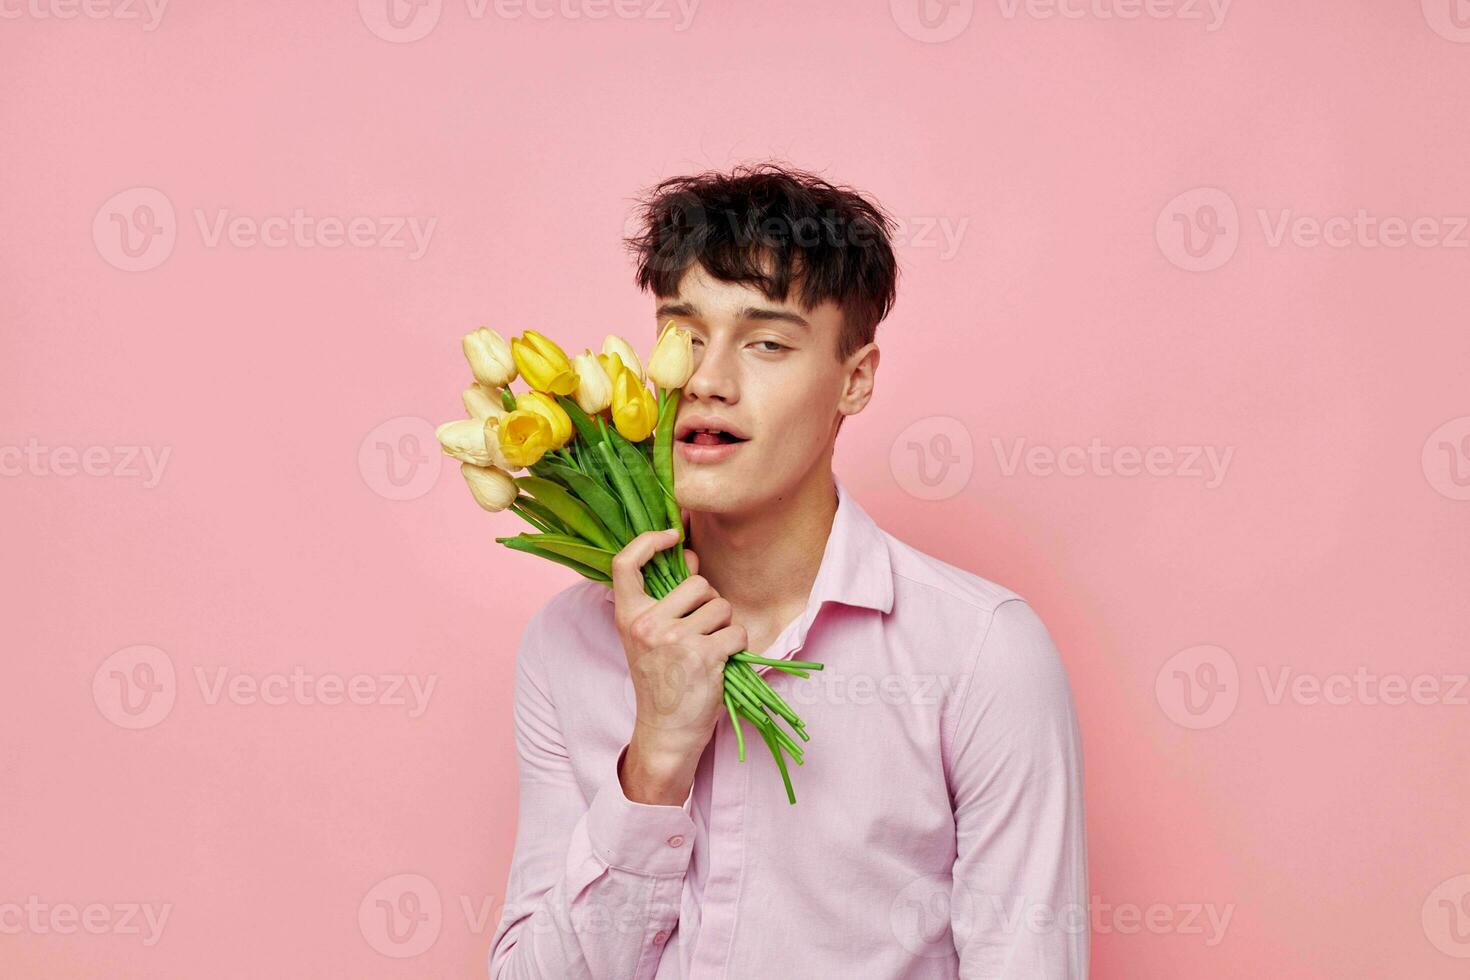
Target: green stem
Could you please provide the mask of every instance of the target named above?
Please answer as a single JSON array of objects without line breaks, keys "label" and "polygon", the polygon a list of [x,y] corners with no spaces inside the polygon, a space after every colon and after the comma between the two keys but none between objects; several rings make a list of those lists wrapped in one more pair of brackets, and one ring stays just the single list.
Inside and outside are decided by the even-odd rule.
[{"label": "green stem", "polygon": [[729,715],[731,724],[736,734],[738,751],[738,761],[745,762],[745,745],[742,726],[737,715],[736,708],[730,695],[727,690],[722,696]]},{"label": "green stem", "polygon": [[556,530],[549,527],[541,521],[534,517],[519,503],[512,503],[510,509],[535,528],[544,533],[556,533]]}]

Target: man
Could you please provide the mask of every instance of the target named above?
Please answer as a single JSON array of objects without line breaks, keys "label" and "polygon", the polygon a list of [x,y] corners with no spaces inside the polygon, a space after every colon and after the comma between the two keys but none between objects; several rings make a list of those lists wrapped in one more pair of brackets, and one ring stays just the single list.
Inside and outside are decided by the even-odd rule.
[{"label": "man", "polygon": [[[516,658],[514,725],[521,774],[519,823],[505,906],[488,955],[491,980],[650,980],[1085,978],[1089,951],[1081,750],[1070,690],[1057,651],[1037,614],[1017,594],[923,553],[878,528],[830,468],[841,420],[862,410],[873,395],[879,352],[872,338],[896,296],[890,218],[856,193],[802,172],[766,165],[664,181],[645,200],[645,231],[633,240],[640,285],[655,297],[654,330],[671,319],[692,334],[696,370],[683,390],[676,427],[675,480],[694,575],[659,601],[643,592],[640,566],[679,537],[675,530],[639,535],[616,556],[612,588],[586,580],[559,592],[528,624]],[[803,765],[792,769],[799,803],[790,806],[772,758],[755,743],[743,764],[720,695],[723,660],[742,648],[767,657],[818,660],[826,669],[805,678],[763,670],[811,731]]]}]

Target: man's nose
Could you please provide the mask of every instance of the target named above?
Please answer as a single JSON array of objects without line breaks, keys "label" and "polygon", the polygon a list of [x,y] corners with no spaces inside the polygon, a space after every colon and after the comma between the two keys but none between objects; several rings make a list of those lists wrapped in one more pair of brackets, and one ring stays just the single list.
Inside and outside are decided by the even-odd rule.
[{"label": "man's nose", "polygon": [[731,404],[739,399],[738,368],[734,351],[724,344],[715,343],[697,346],[695,354],[695,369],[685,387],[685,391],[690,397],[702,400],[721,400]]}]

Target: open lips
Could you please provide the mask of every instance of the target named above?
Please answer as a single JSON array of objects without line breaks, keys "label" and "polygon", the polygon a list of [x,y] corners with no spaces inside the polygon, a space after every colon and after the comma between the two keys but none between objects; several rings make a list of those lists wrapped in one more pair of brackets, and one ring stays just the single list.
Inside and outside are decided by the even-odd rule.
[{"label": "open lips", "polygon": [[749,437],[739,426],[725,420],[710,416],[689,415],[679,417],[675,430],[676,441],[699,445],[714,445],[735,443],[747,441]]}]

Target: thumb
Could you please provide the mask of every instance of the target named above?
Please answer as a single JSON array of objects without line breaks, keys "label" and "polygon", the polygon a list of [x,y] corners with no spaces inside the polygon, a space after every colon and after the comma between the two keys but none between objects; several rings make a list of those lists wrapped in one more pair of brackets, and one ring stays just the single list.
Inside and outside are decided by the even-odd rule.
[{"label": "thumb", "polygon": [[684,552],[685,559],[691,576],[697,574],[699,564],[697,554],[691,550],[686,549]]}]

